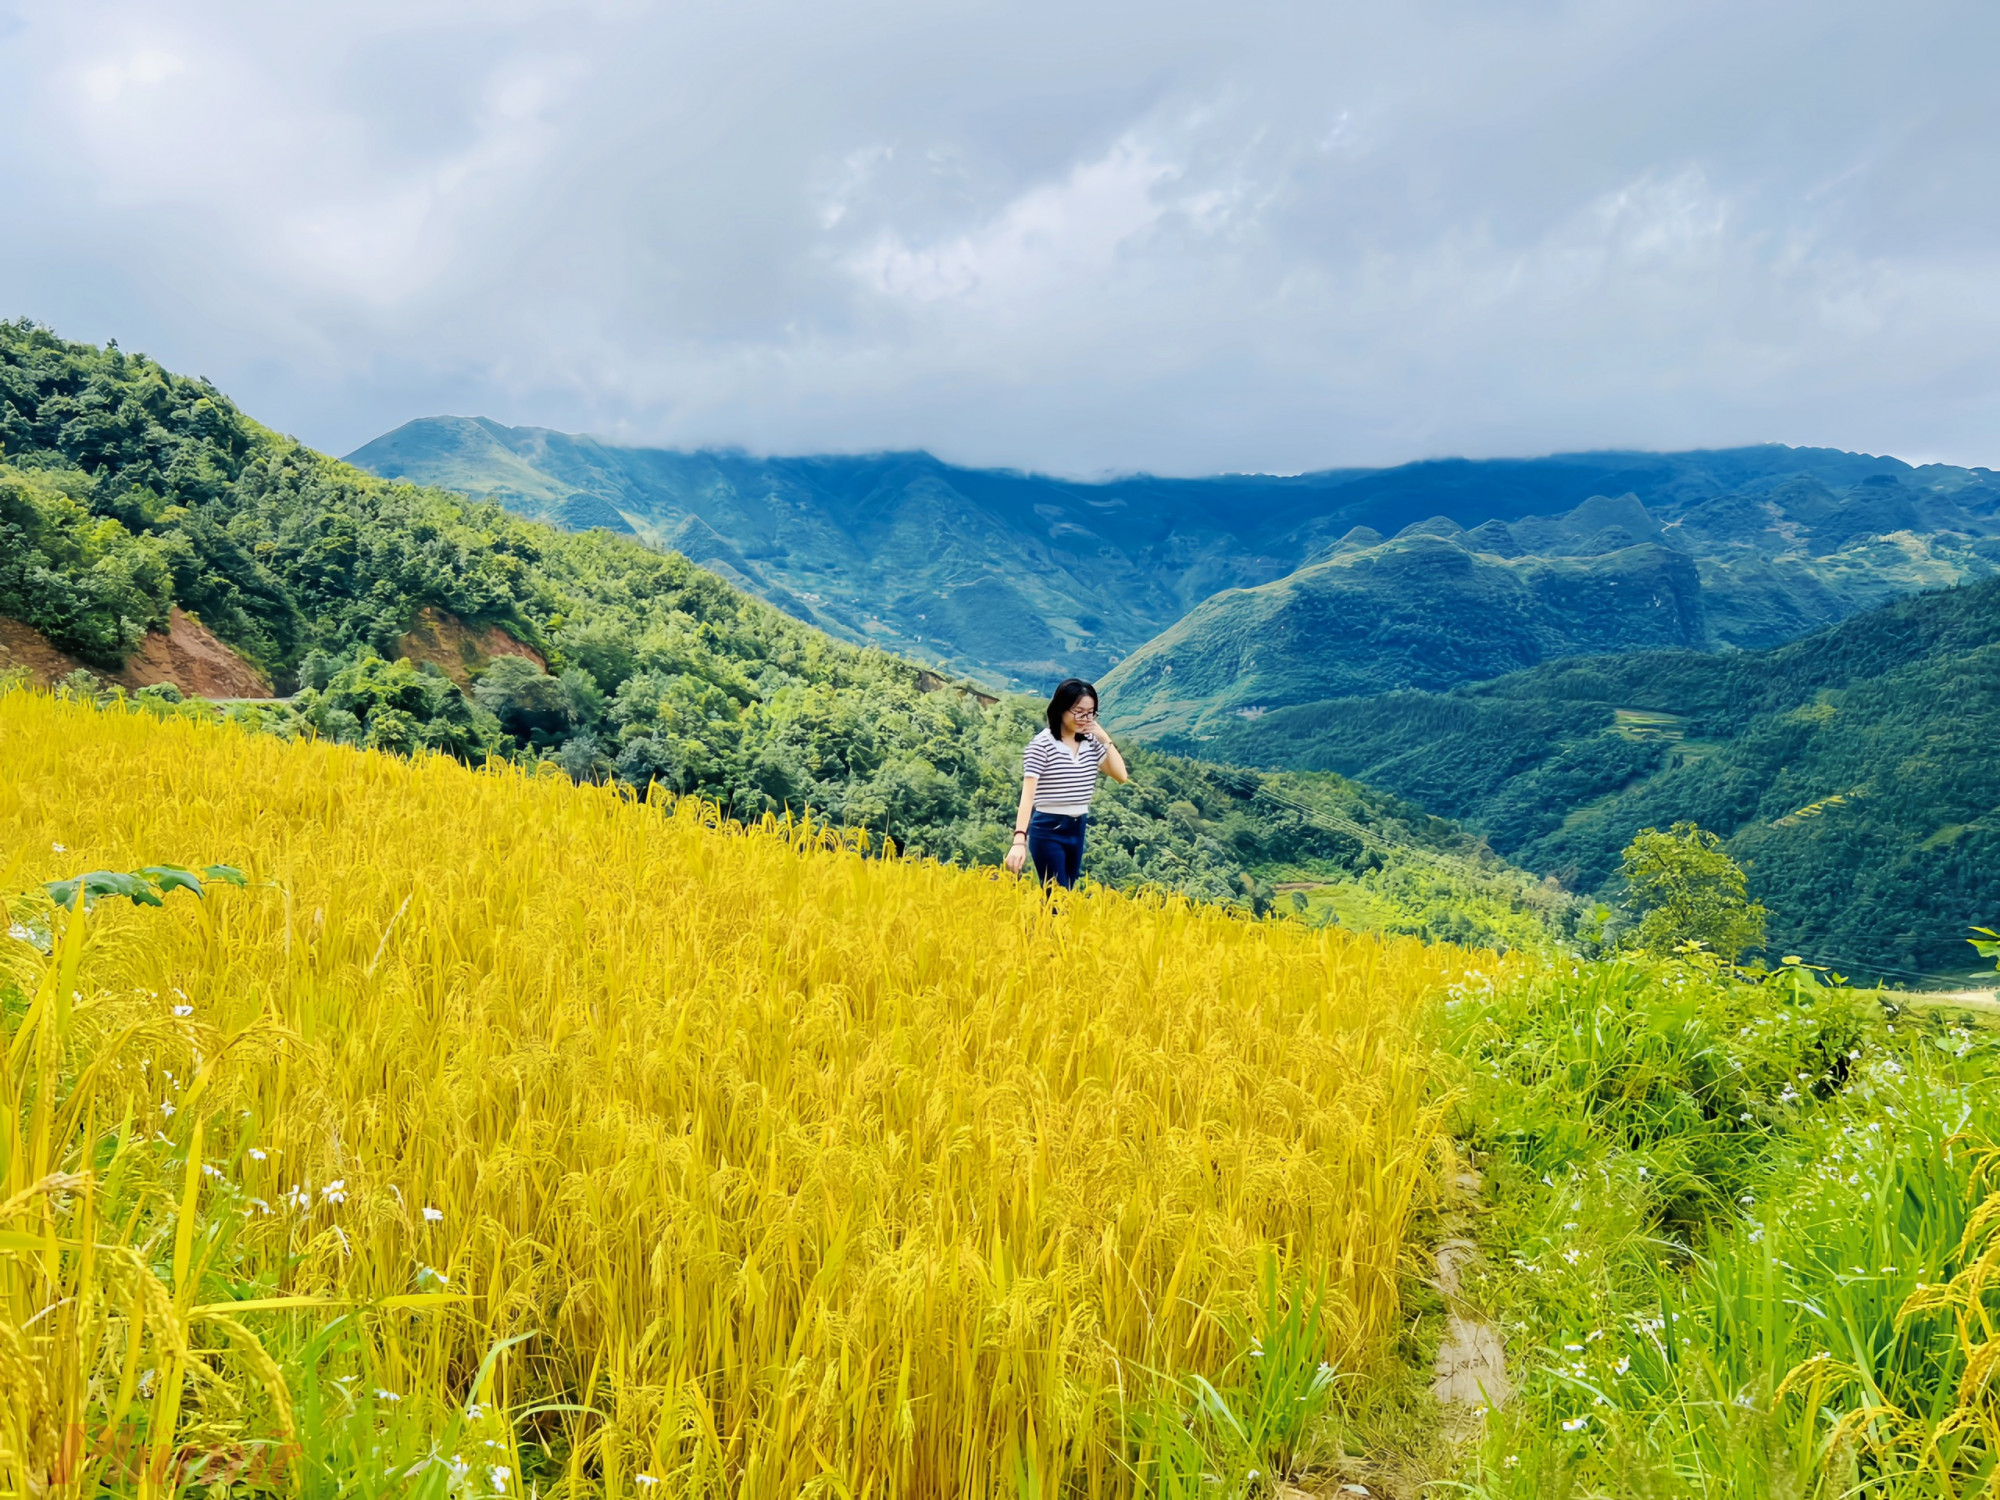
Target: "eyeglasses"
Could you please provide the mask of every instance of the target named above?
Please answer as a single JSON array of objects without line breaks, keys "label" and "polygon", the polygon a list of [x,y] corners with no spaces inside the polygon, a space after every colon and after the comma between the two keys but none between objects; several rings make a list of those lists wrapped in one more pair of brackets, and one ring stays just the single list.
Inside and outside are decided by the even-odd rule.
[{"label": "eyeglasses", "polygon": [[1094,710],[1079,710],[1074,712],[1073,717],[1079,723],[1094,721],[1097,716]]}]

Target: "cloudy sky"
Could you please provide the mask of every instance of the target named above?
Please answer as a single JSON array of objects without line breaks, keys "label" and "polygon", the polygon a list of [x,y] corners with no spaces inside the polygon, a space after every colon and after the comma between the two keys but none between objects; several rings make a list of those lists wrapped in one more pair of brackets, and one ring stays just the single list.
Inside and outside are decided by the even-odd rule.
[{"label": "cloudy sky", "polygon": [[210,376],[264,420],[338,453],[414,416],[452,412],[684,446],[727,442],[770,453],[922,446],[957,460],[1064,472],[1274,470],[1612,446],[1679,448],[1777,439],[2000,467],[2000,8],[1989,1],[1683,0],[1142,3],[414,0],[212,3],[0,0],[0,308]]}]

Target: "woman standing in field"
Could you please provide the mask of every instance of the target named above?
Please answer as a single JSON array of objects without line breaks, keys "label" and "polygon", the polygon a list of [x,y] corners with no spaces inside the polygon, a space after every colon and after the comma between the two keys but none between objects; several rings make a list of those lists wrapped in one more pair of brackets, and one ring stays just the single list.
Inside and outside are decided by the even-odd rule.
[{"label": "woman standing in field", "polygon": [[1130,780],[1126,763],[1097,718],[1098,695],[1093,684],[1070,678],[1059,684],[1047,707],[1047,728],[1036,733],[1024,752],[1022,790],[1011,849],[1005,859],[1006,869],[1018,874],[1031,856],[1040,880],[1066,888],[1073,886],[1080,872],[1089,807],[1100,769],[1121,784]]}]

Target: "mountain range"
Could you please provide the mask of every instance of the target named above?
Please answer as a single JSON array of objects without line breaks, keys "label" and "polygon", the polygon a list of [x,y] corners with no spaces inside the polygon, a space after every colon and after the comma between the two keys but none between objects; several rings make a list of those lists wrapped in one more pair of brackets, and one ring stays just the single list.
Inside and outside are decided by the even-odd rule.
[{"label": "mountain range", "polygon": [[[1485,680],[1565,656],[1645,649],[1761,650],[1919,590],[1993,575],[2000,560],[2000,477],[1989,472],[1782,449],[1759,457],[1789,456],[1795,467],[1728,473],[1719,455],[1663,455],[1662,470],[1680,470],[1678,484],[1587,500],[1565,514],[1489,520],[1469,528],[1444,515],[1411,525],[1392,539],[1360,529],[1282,580],[1214,596],[1117,667],[1103,683],[1125,724],[1143,731],[1201,731],[1224,715],[1254,716],[1268,709],[1405,688],[1436,689]],[[1731,489],[1704,497],[1702,486],[1726,481]]]},{"label": "mountain range", "polygon": [[[1039,702],[991,695],[891,653],[835,640],[737,589],[713,571],[604,529],[558,530],[453,492],[382,480],[271,431],[214,387],[112,346],[73,343],[28,320],[0,320],[0,693],[24,679],[134,711],[228,718],[243,727],[393,752],[504,760],[630,791],[697,796],[738,819],[797,812],[937,860],[995,866],[1008,850],[1024,747],[1041,721]],[[1239,906],[1485,944],[1544,943],[1576,905],[1492,857],[1474,838],[1389,796],[1316,773],[1265,776],[1156,754],[1131,746],[1132,785],[1110,788],[1093,804],[1092,878]]]},{"label": "mountain range", "polygon": [[1356,777],[1478,831],[1503,856],[1570,888],[1615,899],[1618,853],[1639,828],[1692,819],[1724,835],[1773,913],[1773,942],[1858,973],[1915,976],[1964,969],[1963,931],[1999,916],[2000,769],[2000,474],[1782,445],[1676,454],[1603,453],[1520,460],[1441,460],[1386,470],[1091,482],[955,467],[923,453],[781,459],[636,448],[465,418],[413,422],[352,455],[375,472],[458,489],[564,525],[628,530],[683,551],[799,617],[1008,686],[1040,686],[1059,675],[1100,673],[1109,719],[1134,737],[1210,761]]},{"label": "mountain range", "polygon": [[1902,977],[1964,972],[1974,966],[1965,936],[2000,916],[2000,578],[1898,600],[1771,651],[1722,653],[1669,650],[1570,658],[1442,693],[1402,692],[1336,699],[1217,722],[1211,734],[1165,742],[1239,764],[1339,771],[1481,831],[1505,857],[1577,890],[1615,894],[1620,852],[1638,830],[1690,819],[1722,835],[1770,911],[1774,947],[1856,974]]},{"label": "mountain range", "polygon": [[1108,711],[1141,732],[1186,731],[1214,717],[1357,693],[1478,680],[1566,654],[1663,646],[1762,649],[1915,590],[1991,575],[2000,565],[2000,477],[1991,472],[1783,445],[1676,454],[1590,453],[1534,459],[1436,460],[1389,469],[1177,479],[1137,476],[1094,482],[951,465],[922,452],[786,458],[628,446],[477,418],[437,417],[410,422],[348,456],[376,474],[457,490],[572,529],[607,528],[678,550],[795,616],[850,641],[872,642],[1001,687],[1039,688],[1064,675],[1105,676]]},{"label": "mountain range", "polygon": [[[1423,464],[1370,473],[1081,482],[952,467],[922,454],[776,460],[630,449],[458,420],[415,424],[362,452],[383,471],[436,461],[452,489],[385,481],[271,433],[205,383],[17,321],[0,330],[0,665],[87,691],[87,666],[171,705],[163,678],[226,698],[297,689],[293,699],[229,709],[247,723],[381,748],[546,761],[575,777],[697,793],[741,815],[803,807],[940,858],[991,863],[1003,848],[1034,702],[984,696],[883,646],[953,647],[993,680],[1101,667],[1112,719],[1188,760],[1133,745],[1134,786],[1107,792],[1092,850],[1098,878],[1479,942],[1512,941],[1581,910],[1553,884],[1615,901],[1618,851],[1638,828],[1691,819],[1725,836],[1771,910],[1774,947],[1862,974],[1963,974],[1965,928],[2000,917],[2000,602],[1992,473],[1793,448]],[[719,572],[848,637],[846,645],[736,590]],[[705,569],[620,532],[707,549]],[[250,687],[189,679],[192,652]],[[555,530],[464,493],[562,521]]]}]

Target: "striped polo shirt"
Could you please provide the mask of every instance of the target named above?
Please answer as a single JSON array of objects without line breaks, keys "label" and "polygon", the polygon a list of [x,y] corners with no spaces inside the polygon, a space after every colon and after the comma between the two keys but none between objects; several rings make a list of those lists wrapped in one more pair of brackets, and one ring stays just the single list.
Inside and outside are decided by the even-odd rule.
[{"label": "striped polo shirt", "polygon": [[1095,738],[1083,738],[1076,754],[1044,728],[1028,743],[1023,756],[1023,775],[1037,777],[1034,799],[1035,809],[1078,815],[1088,811],[1106,748]]}]

